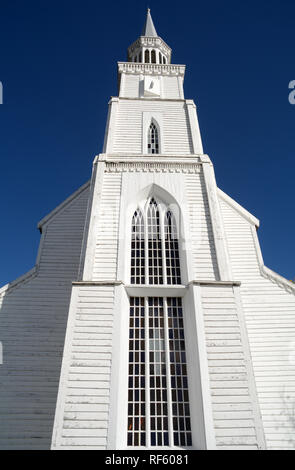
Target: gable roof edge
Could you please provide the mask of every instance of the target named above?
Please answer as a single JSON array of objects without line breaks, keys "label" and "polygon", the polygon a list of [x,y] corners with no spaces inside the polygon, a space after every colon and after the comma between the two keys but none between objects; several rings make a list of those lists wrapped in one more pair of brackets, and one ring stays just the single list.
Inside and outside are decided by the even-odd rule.
[{"label": "gable roof edge", "polygon": [[60,204],[48,214],[38,222],[37,227],[40,231],[42,234],[42,227],[47,223],[60,212],[68,205],[78,196],[85,190],[89,187],[90,183],[90,180],[89,180]]},{"label": "gable roof edge", "polygon": [[258,228],[260,224],[260,223],[259,219],[258,219],[249,212],[233,199],[225,193],[219,188],[217,188],[218,196],[226,202],[244,218],[253,225],[254,225]]}]

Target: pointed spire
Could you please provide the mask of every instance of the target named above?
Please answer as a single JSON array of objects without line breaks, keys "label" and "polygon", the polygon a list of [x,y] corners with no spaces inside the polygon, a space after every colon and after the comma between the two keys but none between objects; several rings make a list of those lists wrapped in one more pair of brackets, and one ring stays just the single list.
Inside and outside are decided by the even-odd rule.
[{"label": "pointed spire", "polygon": [[154,37],[158,37],[150,12],[150,11],[149,7],[147,10],[147,14],[146,21],[144,27],[142,31],[142,36]]}]

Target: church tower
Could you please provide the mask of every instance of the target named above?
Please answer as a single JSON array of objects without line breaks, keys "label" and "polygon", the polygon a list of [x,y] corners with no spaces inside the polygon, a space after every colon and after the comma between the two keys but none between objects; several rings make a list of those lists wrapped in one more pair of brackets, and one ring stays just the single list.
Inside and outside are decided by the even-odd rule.
[{"label": "church tower", "polygon": [[0,290],[0,340],[3,344],[4,361],[0,368],[0,449],[151,449],[294,449],[294,399],[295,285],[264,266],[257,235],[259,220],[217,187],[212,162],[203,150],[195,102],[184,97],[185,66],[171,63],[171,49],[158,34],[148,10],[142,35],[128,49],[128,61],[118,63],[118,96],[110,98],[103,152],[94,159],[91,181],[83,186],[41,221],[38,226],[42,234],[36,265],[30,272]]},{"label": "church tower", "polygon": [[[179,448],[204,449],[232,443],[240,429],[234,429],[216,442],[213,404],[210,397],[215,390],[216,367],[209,368],[206,347],[210,358],[218,360],[218,344],[228,344],[243,365],[238,383],[245,391],[243,398],[252,416],[247,422],[245,443],[242,438],[237,443],[262,448],[264,444],[255,388],[250,386],[253,379],[252,367],[248,362],[248,344],[241,315],[240,298],[240,283],[233,279],[212,163],[203,151],[195,103],[184,98],[183,84],[186,66],[171,64],[171,48],[158,36],[149,9],[142,34],[128,49],[128,62],[118,62],[119,94],[110,100],[103,153],[94,160],[90,199],[82,253],[79,281],[73,283],[72,293],[53,437],[53,448],[89,447],[118,449],[137,448]],[[224,388],[234,388],[237,374],[224,381]],[[239,340],[227,339],[231,330],[233,324]],[[230,372],[225,361],[220,361],[219,371]],[[230,402],[222,408],[225,413],[233,408]],[[228,330],[223,333],[224,325],[229,325]]]}]

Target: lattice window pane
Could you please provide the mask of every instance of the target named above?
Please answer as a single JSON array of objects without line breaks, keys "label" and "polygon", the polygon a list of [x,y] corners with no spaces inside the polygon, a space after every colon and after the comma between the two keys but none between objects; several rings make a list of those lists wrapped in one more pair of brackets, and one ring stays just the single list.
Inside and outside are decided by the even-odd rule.
[{"label": "lattice window pane", "polygon": [[180,260],[179,255],[179,246],[177,230],[175,218],[171,211],[167,211],[165,217],[164,226],[165,232],[165,248],[166,266],[167,280],[167,284],[171,285],[176,284],[181,284]]},{"label": "lattice window pane", "polygon": [[[128,411],[127,446],[146,446],[149,442],[151,446],[173,446],[190,447],[192,443],[190,413],[183,319],[182,298],[144,297],[130,297],[129,345]],[[168,370],[171,375],[168,383]],[[173,442],[168,438],[172,436]]]},{"label": "lattice window pane", "polygon": [[150,125],[148,132],[148,153],[151,154],[158,154],[159,152],[159,141],[158,130],[155,124],[152,122]]},{"label": "lattice window pane", "polygon": [[150,430],[151,446],[169,446],[168,416],[167,387],[166,366],[165,338],[164,323],[164,313],[163,298],[152,297],[148,299],[149,338],[149,378],[150,400]]},{"label": "lattice window pane", "polygon": [[146,407],[145,390],[146,386],[145,381],[146,376],[145,365],[145,299],[130,297],[129,341],[129,365],[128,388],[128,421],[127,446],[146,446]]},{"label": "lattice window pane", "polygon": [[140,210],[136,210],[133,216],[132,223],[132,228],[131,251],[131,284],[145,284],[145,246],[144,223],[143,216]]},{"label": "lattice window pane", "polygon": [[163,272],[162,249],[162,245],[160,228],[159,211],[157,204],[154,198],[151,198],[147,212],[148,238],[148,284],[163,284]]},{"label": "lattice window pane", "polygon": [[167,298],[169,341],[171,389],[172,401],[173,427],[173,433],[174,445],[179,446],[192,446],[190,414],[186,358],[183,319],[183,311],[181,298]]}]

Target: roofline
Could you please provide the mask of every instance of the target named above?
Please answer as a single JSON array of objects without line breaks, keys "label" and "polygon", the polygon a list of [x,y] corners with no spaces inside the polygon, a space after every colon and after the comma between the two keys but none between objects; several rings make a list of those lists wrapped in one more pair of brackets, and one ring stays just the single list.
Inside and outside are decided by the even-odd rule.
[{"label": "roofline", "polygon": [[54,217],[69,204],[81,193],[86,189],[88,188],[90,184],[90,180],[89,180],[79,188],[70,196],[60,204],[53,210],[47,215],[38,222],[37,227],[40,231],[42,234],[42,227],[47,223]]},{"label": "roofline", "polygon": [[260,226],[260,222],[259,219],[258,219],[245,209],[233,199],[225,193],[219,188],[217,188],[218,195],[234,209],[244,218],[249,222],[254,225],[258,228]]}]

